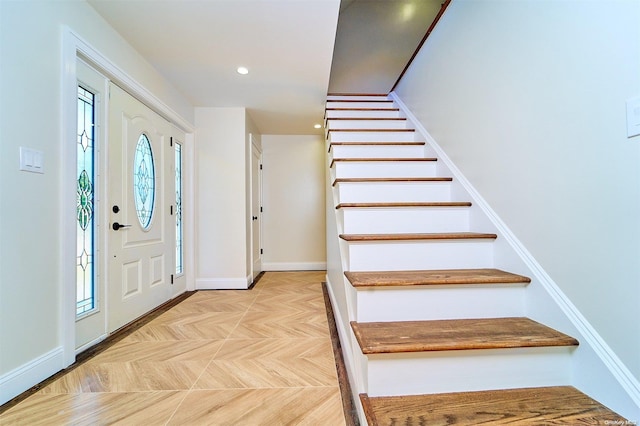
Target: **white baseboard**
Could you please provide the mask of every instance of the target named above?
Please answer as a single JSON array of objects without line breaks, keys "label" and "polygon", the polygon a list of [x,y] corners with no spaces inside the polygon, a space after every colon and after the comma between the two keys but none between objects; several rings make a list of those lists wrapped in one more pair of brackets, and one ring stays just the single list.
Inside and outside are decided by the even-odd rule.
[{"label": "white baseboard", "polygon": [[106,339],[109,336],[106,333],[96,338],[77,348],[76,347],[75,354],[77,355],[82,352],[92,347]]},{"label": "white baseboard", "polygon": [[21,366],[1,376],[0,377],[0,406],[61,370],[63,369],[63,348],[60,346]]},{"label": "white baseboard", "polygon": [[326,270],[327,265],[326,262],[263,262],[262,266],[264,271],[311,271]]},{"label": "white baseboard", "polygon": [[196,278],[195,283],[196,290],[212,290],[235,289],[247,289],[249,285],[247,277],[242,278]]}]

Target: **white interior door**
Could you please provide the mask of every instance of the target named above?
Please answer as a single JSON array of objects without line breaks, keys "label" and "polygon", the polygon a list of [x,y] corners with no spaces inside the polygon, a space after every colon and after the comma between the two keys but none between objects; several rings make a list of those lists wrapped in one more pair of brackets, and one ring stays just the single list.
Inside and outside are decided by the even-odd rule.
[{"label": "white interior door", "polygon": [[171,296],[170,283],[174,268],[175,246],[174,222],[169,210],[175,196],[172,170],[174,166],[174,153],[170,143],[171,126],[167,121],[117,86],[110,84],[108,176],[109,223],[108,240],[108,331],[112,332],[168,300]]},{"label": "white interior door", "polygon": [[254,143],[252,137],[252,145],[251,177],[252,181],[251,186],[252,202],[251,206],[252,218],[252,262],[253,260],[252,270],[253,280],[262,270],[262,240],[261,235],[262,213],[262,180],[261,175],[262,153]]}]

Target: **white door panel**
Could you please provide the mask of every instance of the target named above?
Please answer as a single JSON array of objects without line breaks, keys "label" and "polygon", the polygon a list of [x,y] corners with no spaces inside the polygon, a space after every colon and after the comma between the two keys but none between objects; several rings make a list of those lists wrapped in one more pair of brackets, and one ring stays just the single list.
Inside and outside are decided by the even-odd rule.
[{"label": "white door panel", "polygon": [[[169,213],[169,207],[175,195],[172,172],[174,153],[170,143],[171,128],[169,123],[150,109],[115,85],[111,83],[110,92],[108,196],[110,211],[108,246],[108,289],[109,307],[108,332],[114,331],[154,308],[170,298],[170,277],[173,272],[175,247],[174,223]],[[150,147],[151,156],[136,163],[136,155],[141,156],[146,146]]]}]

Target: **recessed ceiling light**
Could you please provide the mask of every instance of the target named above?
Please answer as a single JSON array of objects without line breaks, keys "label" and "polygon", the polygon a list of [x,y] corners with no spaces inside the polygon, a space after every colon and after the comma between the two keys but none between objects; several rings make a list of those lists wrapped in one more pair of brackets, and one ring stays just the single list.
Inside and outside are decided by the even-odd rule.
[{"label": "recessed ceiling light", "polygon": [[237,70],[238,73],[244,75],[248,74],[249,72],[248,68],[241,66],[242,67],[238,67]]},{"label": "recessed ceiling light", "polygon": [[314,127],[316,129],[320,129],[322,126],[319,124],[315,124]]}]

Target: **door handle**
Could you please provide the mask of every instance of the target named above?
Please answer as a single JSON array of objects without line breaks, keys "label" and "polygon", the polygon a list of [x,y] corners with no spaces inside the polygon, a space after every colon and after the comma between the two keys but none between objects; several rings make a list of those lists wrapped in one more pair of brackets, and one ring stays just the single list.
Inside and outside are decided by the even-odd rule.
[{"label": "door handle", "polygon": [[119,222],[114,222],[112,226],[112,229],[116,231],[122,228],[130,227],[132,225],[127,225],[117,223]]},{"label": "door handle", "polygon": [[256,216],[252,216],[252,220],[256,220],[259,218]]}]

